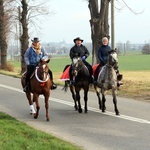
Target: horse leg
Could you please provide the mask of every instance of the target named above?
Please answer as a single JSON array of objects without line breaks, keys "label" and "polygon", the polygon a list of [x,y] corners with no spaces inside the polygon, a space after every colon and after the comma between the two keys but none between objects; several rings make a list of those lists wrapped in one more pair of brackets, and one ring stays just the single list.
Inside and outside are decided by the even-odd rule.
[{"label": "horse leg", "polygon": [[94,86],[96,93],[96,94],[98,98],[99,109],[101,110],[102,108],[102,104],[100,96],[100,91],[97,90],[99,89],[95,86]]},{"label": "horse leg", "polygon": [[46,116],[48,122],[50,120],[49,111],[49,100],[50,92],[48,93],[45,95],[44,94],[45,98],[45,102]]},{"label": "horse leg", "polygon": [[39,95],[35,93],[33,93],[33,99],[35,100],[36,106],[36,112],[34,116],[35,119],[37,119],[39,114],[39,111],[40,107],[38,97],[39,99]]},{"label": "horse leg", "polygon": [[76,90],[76,99],[78,102],[78,112],[81,113],[82,113],[82,110],[80,100],[80,95],[78,90]]},{"label": "horse leg", "polygon": [[117,106],[117,101],[116,94],[116,90],[112,90],[113,99],[114,107],[116,114],[117,115],[119,115],[119,112]]},{"label": "horse leg", "polygon": [[85,111],[83,112],[87,113],[88,109],[87,108],[88,94],[88,90],[90,89],[85,89],[84,92],[84,96],[85,108],[84,107]]},{"label": "horse leg", "polygon": [[106,100],[105,95],[105,91],[102,91],[102,112],[105,112],[106,108],[105,104]]},{"label": "horse leg", "polygon": [[70,90],[72,94],[72,97],[74,101],[74,106],[75,110],[79,110],[78,109],[76,101],[76,96],[73,86],[70,86]]},{"label": "horse leg", "polygon": [[31,93],[29,92],[27,92],[26,95],[27,98],[30,106],[30,114],[34,114],[33,115],[35,114],[35,110],[33,104],[32,98],[31,97]]}]

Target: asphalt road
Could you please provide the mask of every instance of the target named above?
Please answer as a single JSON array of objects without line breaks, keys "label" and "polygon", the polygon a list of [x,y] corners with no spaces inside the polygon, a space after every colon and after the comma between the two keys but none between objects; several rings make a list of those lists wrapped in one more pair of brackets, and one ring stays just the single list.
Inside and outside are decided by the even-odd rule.
[{"label": "asphalt road", "polygon": [[[97,97],[95,93],[89,92],[88,108],[89,110],[87,114],[84,113],[80,114],[74,110],[73,106],[73,102],[70,91],[66,92],[62,91],[62,87],[58,87],[58,89],[51,91],[50,106],[50,117],[51,117],[49,122],[46,121],[44,103],[43,97],[40,97],[40,102],[41,106],[40,113],[38,119],[34,119],[33,116],[29,115],[29,105],[24,93],[21,88],[20,79],[2,75],[0,75],[0,111],[4,112],[33,127],[56,136],[73,143],[81,147],[86,150],[150,150],[150,103],[142,102],[130,99],[118,97],[118,108],[120,112],[120,116],[116,116],[113,107],[112,96],[107,96],[106,106],[107,108],[107,113],[102,113],[98,108]],[[83,104],[83,93],[81,93],[82,97],[81,103]]]}]

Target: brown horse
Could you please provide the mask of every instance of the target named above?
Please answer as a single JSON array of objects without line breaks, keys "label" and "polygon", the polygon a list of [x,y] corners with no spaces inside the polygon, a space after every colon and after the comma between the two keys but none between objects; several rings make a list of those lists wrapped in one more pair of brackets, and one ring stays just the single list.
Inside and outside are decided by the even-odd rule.
[{"label": "brown horse", "polygon": [[[38,67],[36,67],[33,77],[31,77],[30,82],[30,87],[28,91],[26,92],[26,96],[29,102],[30,108],[30,113],[33,114],[36,120],[39,114],[39,112],[40,106],[38,98],[39,98],[39,95],[44,95],[45,99],[46,117],[48,122],[50,120],[49,111],[49,103],[50,91],[51,85],[52,87],[52,82],[49,75],[49,69],[47,64],[49,63],[50,59],[47,58],[49,57],[43,57],[40,61]],[[25,86],[25,82],[26,72],[22,75],[21,82],[23,88]],[[34,109],[33,103],[35,102],[36,104],[36,112]],[[33,94],[33,98],[31,97],[31,93]]]}]

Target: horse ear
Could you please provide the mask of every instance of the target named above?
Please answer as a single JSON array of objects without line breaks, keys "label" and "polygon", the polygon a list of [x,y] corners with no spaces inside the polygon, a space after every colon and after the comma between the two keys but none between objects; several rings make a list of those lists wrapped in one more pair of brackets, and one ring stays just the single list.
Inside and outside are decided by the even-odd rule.
[{"label": "horse ear", "polygon": [[48,63],[50,62],[50,59],[49,59],[45,62]]}]

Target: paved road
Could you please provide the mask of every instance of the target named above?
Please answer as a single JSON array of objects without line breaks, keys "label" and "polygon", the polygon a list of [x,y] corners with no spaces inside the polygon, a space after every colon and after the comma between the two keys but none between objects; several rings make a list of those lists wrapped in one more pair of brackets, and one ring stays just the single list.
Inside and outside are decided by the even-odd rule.
[{"label": "paved road", "polygon": [[[51,91],[50,106],[50,115],[51,119],[50,122],[46,122],[44,104],[43,97],[40,98],[41,107],[40,112],[39,118],[35,120],[29,113],[29,107],[25,95],[22,91],[20,83],[20,79],[2,75],[0,75],[0,110],[9,114],[21,121],[31,126],[64,139],[82,147],[83,149],[88,150],[150,150],[150,103],[141,102],[129,99],[122,98],[118,97],[118,108],[121,114],[119,117],[115,115],[111,96],[107,96],[106,106],[107,108],[107,112],[102,114],[98,109],[96,93],[89,92],[89,102],[88,100],[89,111],[86,115],[85,113],[80,114],[74,110],[70,92],[64,93],[61,87],[54,91]],[[83,103],[83,97],[82,99],[82,105]]]}]

